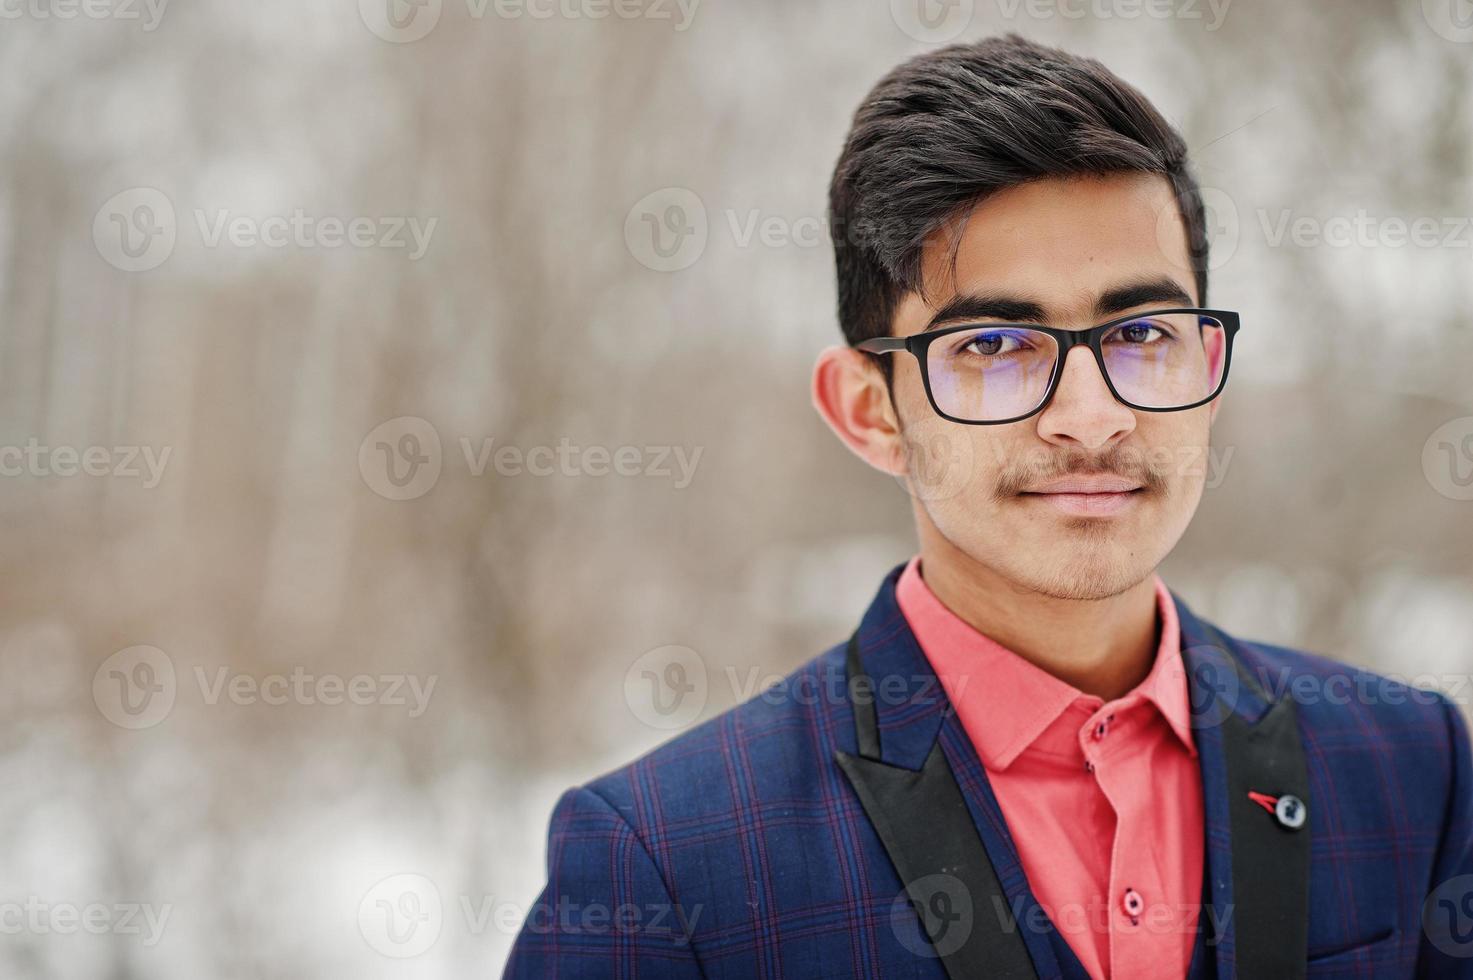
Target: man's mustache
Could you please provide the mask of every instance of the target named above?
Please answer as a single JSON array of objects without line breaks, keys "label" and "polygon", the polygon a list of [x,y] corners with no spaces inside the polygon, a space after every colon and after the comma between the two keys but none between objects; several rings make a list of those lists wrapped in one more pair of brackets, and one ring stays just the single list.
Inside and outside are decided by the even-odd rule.
[{"label": "man's mustache", "polygon": [[1142,452],[1120,447],[1101,454],[1070,450],[1037,462],[1029,460],[1015,461],[1004,467],[997,480],[994,494],[999,498],[1014,497],[1044,482],[1069,477],[1085,477],[1114,476],[1139,484],[1143,492],[1154,493],[1164,491],[1168,484],[1167,475]]}]

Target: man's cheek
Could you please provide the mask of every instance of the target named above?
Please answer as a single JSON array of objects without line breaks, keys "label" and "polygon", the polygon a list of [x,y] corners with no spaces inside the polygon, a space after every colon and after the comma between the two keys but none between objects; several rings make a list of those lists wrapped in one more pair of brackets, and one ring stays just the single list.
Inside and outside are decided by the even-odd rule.
[{"label": "man's cheek", "polygon": [[971,428],[947,421],[933,414],[910,421],[905,427],[902,438],[907,488],[912,494],[928,502],[940,502],[973,495],[976,491],[977,455]]}]

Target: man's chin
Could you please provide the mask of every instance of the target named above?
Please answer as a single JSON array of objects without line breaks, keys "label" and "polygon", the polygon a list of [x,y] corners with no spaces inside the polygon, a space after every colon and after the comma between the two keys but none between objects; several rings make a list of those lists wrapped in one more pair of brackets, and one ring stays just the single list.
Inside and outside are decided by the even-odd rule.
[{"label": "man's chin", "polygon": [[1053,598],[1090,601],[1111,598],[1136,586],[1155,568],[1155,564],[1142,558],[1153,551],[1137,541],[1109,540],[1082,541],[1076,538],[1067,542],[1039,543],[1030,548],[1026,543],[1028,535],[1017,538],[1021,551],[1014,557],[1026,559],[1026,564],[1016,568],[1015,578],[1024,588]]}]

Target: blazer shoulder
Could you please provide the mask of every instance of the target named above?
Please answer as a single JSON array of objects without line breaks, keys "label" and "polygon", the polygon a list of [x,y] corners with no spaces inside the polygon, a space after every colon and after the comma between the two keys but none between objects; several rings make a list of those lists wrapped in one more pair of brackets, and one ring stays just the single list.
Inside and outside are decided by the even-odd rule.
[{"label": "blazer shoulder", "polygon": [[628,763],[587,782],[584,787],[605,801],[637,828],[649,813],[705,809],[701,800],[725,799],[734,804],[750,803],[753,796],[800,795],[815,783],[816,769],[831,762],[835,748],[852,742],[852,717],[847,699],[844,645],[840,644],[805,662],[790,673],[764,685],[758,679],[748,683],[742,675],[712,671],[707,678],[709,692],[724,688],[742,701],[671,738]]},{"label": "blazer shoulder", "polygon": [[[1238,640],[1239,646],[1252,678],[1272,700],[1293,700],[1305,738],[1340,755],[1365,757],[1368,752],[1417,769],[1435,760],[1445,763],[1465,750],[1467,725],[1456,690],[1446,690],[1450,679],[1430,674],[1401,678],[1362,668],[1319,654],[1272,644]],[[1452,680],[1468,681],[1466,676]]]}]

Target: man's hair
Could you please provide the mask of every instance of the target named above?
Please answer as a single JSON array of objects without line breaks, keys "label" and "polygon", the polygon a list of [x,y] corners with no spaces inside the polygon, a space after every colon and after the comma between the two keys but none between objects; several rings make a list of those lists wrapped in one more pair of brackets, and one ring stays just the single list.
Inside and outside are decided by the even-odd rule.
[{"label": "man's hair", "polygon": [[965,215],[979,201],[994,193],[1038,179],[1126,173],[1158,174],[1170,180],[1184,222],[1199,303],[1206,303],[1207,247],[1204,212],[1183,139],[1142,94],[1097,62],[1011,34],[934,50],[903,63],[879,81],[858,109],[830,185],[830,227],[836,254],[839,323],[849,344],[889,334],[894,311],[905,292],[922,292],[921,259],[927,236]]}]

